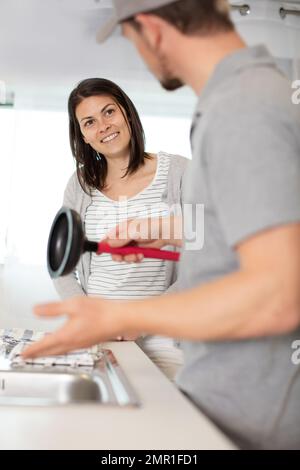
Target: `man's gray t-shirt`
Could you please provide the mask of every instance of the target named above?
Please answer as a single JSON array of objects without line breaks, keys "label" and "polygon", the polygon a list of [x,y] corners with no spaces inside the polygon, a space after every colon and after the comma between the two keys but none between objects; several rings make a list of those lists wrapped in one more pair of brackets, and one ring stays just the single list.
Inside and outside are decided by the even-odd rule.
[{"label": "man's gray t-shirt", "polygon": [[[180,266],[178,283],[181,289],[189,288],[221,277],[239,269],[239,261],[234,247],[242,241],[266,229],[294,222],[300,222],[300,105],[291,104],[292,89],[290,84],[277,68],[273,59],[262,45],[240,50],[225,58],[217,67],[212,77],[201,94],[194,117],[191,137],[193,153],[193,159],[185,177],[183,203],[188,204],[204,204],[204,247],[200,250],[184,250]],[[193,401],[205,413],[243,448],[300,448],[300,366],[292,363],[292,342],[300,337],[300,329],[292,334],[247,340],[211,342],[182,342],[185,356],[185,365],[177,379],[179,386]]]}]

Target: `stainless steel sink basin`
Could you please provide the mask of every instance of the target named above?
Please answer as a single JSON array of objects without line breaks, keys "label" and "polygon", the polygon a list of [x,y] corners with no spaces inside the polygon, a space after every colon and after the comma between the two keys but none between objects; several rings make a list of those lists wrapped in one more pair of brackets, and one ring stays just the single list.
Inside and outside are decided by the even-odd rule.
[{"label": "stainless steel sink basin", "polygon": [[24,405],[37,406],[62,405],[80,403],[109,404],[122,406],[127,405],[137,406],[139,402],[133,390],[119,366],[114,356],[110,350],[102,350],[102,354],[94,368],[89,369],[79,368],[71,370],[64,367],[51,368],[32,366],[28,366],[21,368],[10,368],[6,370],[0,370],[0,405]]}]

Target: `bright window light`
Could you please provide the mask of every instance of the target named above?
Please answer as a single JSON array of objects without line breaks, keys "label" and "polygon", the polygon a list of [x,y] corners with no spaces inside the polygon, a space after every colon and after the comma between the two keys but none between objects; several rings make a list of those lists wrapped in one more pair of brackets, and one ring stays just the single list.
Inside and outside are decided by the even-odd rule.
[{"label": "bright window light", "polygon": [[[6,237],[6,256],[17,258],[20,263],[35,265],[45,263],[47,241],[52,220],[60,205],[61,207],[64,188],[74,168],[73,160],[70,153],[68,141],[68,135],[67,114],[62,112],[26,111],[16,110],[14,122],[13,141],[4,134],[6,148],[12,147],[11,159],[5,158],[1,151],[1,166],[5,168],[5,173],[11,172],[11,180],[8,193],[1,185],[0,192],[0,201],[5,196],[5,205],[1,206],[1,218],[7,209],[6,204],[9,203],[9,213],[7,218]],[[2,241],[2,258],[3,256],[3,239]]]},{"label": "bright window light", "polygon": [[151,152],[157,152],[161,150],[170,153],[185,156],[183,157],[191,158],[191,154],[190,141],[189,142],[191,124],[190,119],[184,118],[156,117],[158,116],[142,116],[142,121],[146,137],[147,150]]},{"label": "bright window light", "polygon": [[0,169],[1,167],[0,176],[0,221],[1,219],[0,228],[0,263],[3,263],[5,254],[7,237],[8,220],[11,203],[11,184],[13,155],[14,133],[14,121],[15,115],[13,110],[8,108],[0,108]]}]

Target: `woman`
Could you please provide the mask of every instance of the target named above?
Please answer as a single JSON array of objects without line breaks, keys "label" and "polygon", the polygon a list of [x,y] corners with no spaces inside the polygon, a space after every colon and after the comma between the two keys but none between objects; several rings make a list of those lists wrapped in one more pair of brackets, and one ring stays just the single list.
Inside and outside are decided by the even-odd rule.
[{"label": "woman", "polygon": [[[168,216],[168,207],[180,204],[180,193],[182,176],[186,165],[186,159],[160,152],[156,155],[145,152],[144,132],[137,111],[128,96],[114,83],[105,79],[96,78],[82,81],[71,93],[68,106],[69,116],[70,144],[76,163],[77,170],[68,183],[64,197],[64,204],[80,213],[88,239],[98,241],[104,238],[108,232],[121,222],[132,218]],[[56,289],[62,298],[78,295],[102,296],[111,299],[135,299],[164,294],[176,280],[176,267],[174,263],[151,259],[146,259],[141,263],[136,262],[129,264],[118,263],[107,254],[99,256],[87,252],[80,261],[74,274],[55,280]],[[171,338],[146,336],[137,340],[138,344],[169,378],[173,378],[182,361],[181,351]],[[121,339],[135,339],[137,338],[117,338]]]}]

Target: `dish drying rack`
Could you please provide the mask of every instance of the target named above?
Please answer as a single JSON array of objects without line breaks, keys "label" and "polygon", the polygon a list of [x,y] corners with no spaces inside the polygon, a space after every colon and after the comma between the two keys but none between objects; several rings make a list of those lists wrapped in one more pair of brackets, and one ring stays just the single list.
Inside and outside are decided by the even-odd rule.
[{"label": "dish drying rack", "polygon": [[42,357],[35,359],[23,359],[21,355],[22,351],[30,344],[43,338],[48,334],[43,332],[36,332],[32,330],[24,329],[0,329],[0,359],[2,363],[6,363],[6,366],[10,368],[25,368],[29,366],[36,368],[62,368],[79,369],[92,369],[95,365],[102,357],[103,353],[99,345],[94,346],[91,348],[78,350],[62,355]]}]

